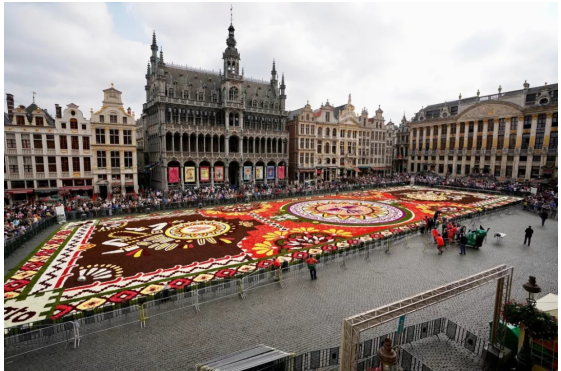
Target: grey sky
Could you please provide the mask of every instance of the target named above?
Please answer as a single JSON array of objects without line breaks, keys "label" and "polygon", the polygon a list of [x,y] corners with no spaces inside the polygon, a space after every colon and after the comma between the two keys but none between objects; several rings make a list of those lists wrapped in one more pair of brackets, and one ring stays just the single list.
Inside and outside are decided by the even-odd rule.
[{"label": "grey sky", "polygon": [[[521,89],[525,79],[533,86],[558,82],[558,9],[556,3],[386,4],[352,3],[234,3],[234,23],[238,45],[246,76],[269,80],[272,60],[276,60],[277,71],[285,73],[288,110],[300,108],[309,100],[314,109],[327,100],[336,105],[345,104],[350,92],[356,109],[367,108],[371,117],[379,104],[387,121],[399,122],[405,110],[408,119],[423,106],[456,99],[461,92],[464,97],[474,96],[478,88],[483,95],[496,93],[500,83],[504,91]],[[99,110],[104,90],[112,83],[122,92],[125,108],[130,106],[139,118],[145,98],[145,72],[149,57],[152,30],[156,30],[158,45],[163,47],[165,61],[208,69],[220,70],[230,18],[230,3],[5,3],[5,93],[15,94],[16,104],[30,105],[33,91],[37,92],[36,104],[53,112],[55,102],[64,107],[71,102],[79,105],[88,118],[90,109]]]}]

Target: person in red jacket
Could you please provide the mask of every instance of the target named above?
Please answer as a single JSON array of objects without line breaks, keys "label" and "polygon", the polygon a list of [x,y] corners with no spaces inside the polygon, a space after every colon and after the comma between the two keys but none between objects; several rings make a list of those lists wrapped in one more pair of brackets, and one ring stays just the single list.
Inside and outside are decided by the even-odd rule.
[{"label": "person in red jacket", "polygon": [[275,258],[273,262],[274,268],[276,271],[276,276],[274,280],[275,281],[279,281],[280,279],[281,269],[281,263],[278,257],[279,256],[275,257]]},{"label": "person in red jacket", "polygon": [[310,256],[305,262],[307,265],[309,269],[311,277],[311,280],[313,280],[317,279],[316,265],[318,262],[314,257],[310,255]]},{"label": "person in red jacket", "polygon": [[457,228],[452,225],[452,226],[448,228],[449,244],[452,244],[457,231]]},{"label": "person in red jacket", "polygon": [[439,254],[443,254],[444,240],[440,234],[438,234],[436,238],[437,245],[438,251],[439,249]]},{"label": "person in red jacket", "polygon": [[434,241],[436,244],[436,239],[438,235],[438,232],[436,228],[435,227],[432,231],[433,239],[434,237]]}]

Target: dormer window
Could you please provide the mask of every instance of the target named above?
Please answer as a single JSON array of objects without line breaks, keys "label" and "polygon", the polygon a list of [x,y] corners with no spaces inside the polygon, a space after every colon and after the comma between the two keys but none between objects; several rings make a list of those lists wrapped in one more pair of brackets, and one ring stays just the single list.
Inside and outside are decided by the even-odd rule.
[{"label": "dormer window", "polygon": [[169,90],[168,88],[168,96],[172,98],[174,97],[174,91],[171,87]]},{"label": "dormer window", "polygon": [[118,116],[116,115],[110,115],[110,123],[117,123],[118,121]]},{"label": "dormer window", "polygon": [[201,91],[198,95],[198,99],[199,101],[203,101],[204,99],[204,95]]},{"label": "dormer window", "polygon": [[36,117],[35,122],[36,122],[36,126],[44,126],[43,119],[42,117]]},{"label": "dormer window", "polygon": [[78,128],[78,124],[76,119],[70,119],[70,128],[74,130],[77,130]]},{"label": "dormer window", "polygon": [[100,115],[99,117],[99,121],[100,123],[104,123],[104,115]]},{"label": "dormer window", "polygon": [[212,95],[212,102],[217,103],[218,101],[217,94],[215,93],[213,94]]},{"label": "dormer window", "polygon": [[127,118],[125,117],[123,117],[123,124],[127,124]]},{"label": "dormer window", "polygon": [[16,116],[16,125],[20,126],[24,126],[25,124],[25,120],[24,116]]}]

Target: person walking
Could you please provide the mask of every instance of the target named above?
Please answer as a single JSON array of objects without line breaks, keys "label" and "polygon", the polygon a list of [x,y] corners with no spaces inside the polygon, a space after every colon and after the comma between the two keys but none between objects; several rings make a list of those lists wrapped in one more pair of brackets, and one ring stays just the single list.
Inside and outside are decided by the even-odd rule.
[{"label": "person walking", "polygon": [[437,228],[433,228],[432,233],[434,240],[435,245],[436,243],[436,239],[438,235],[438,231]]},{"label": "person walking", "polygon": [[460,255],[464,255],[466,254],[465,250],[468,240],[465,234],[462,233],[459,238],[460,251]]},{"label": "person walking", "polygon": [[548,214],[546,210],[542,210],[542,213],[541,211],[540,216],[542,220],[542,227],[543,227],[545,222],[548,217]]},{"label": "person walking", "polygon": [[439,255],[441,255],[443,253],[444,241],[441,235],[439,233],[436,238],[437,243],[437,247],[439,251]]},{"label": "person walking", "polygon": [[528,246],[530,246],[532,236],[534,232],[530,225],[525,231],[525,235],[524,244],[526,244],[526,240],[528,242]]},{"label": "person walking", "polygon": [[306,261],[305,261],[307,265],[310,272],[311,278],[311,280],[316,280],[317,278],[316,265],[318,261],[311,255],[310,256]]}]

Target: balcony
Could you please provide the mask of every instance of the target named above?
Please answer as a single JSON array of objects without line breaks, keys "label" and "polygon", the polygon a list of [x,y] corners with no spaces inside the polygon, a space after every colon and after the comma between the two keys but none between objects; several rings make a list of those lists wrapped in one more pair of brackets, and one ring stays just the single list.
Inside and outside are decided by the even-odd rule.
[{"label": "balcony", "polygon": [[9,175],[10,178],[13,179],[19,179],[20,177],[19,172],[10,172]]},{"label": "balcony", "polygon": [[23,148],[22,150],[22,154],[32,154],[32,149],[30,148]]},{"label": "balcony", "polygon": [[61,172],[61,178],[68,178],[70,177],[70,173],[68,172]]},{"label": "balcony", "polygon": [[13,155],[17,154],[17,149],[15,148],[6,148],[5,151],[6,149],[6,154],[13,154]]},{"label": "balcony", "polygon": [[38,155],[44,154],[43,153],[43,148],[34,148],[33,150],[33,154]]},{"label": "balcony", "polygon": [[24,178],[27,179],[33,179],[34,177],[34,176],[33,172],[25,172],[24,174]]},{"label": "balcony", "polygon": [[241,109],[245,108],[243,103],[240,103],[236,101],[227,101],[222,103],[222,107],[225,108],[230,108]]},{"label": "balcony", "polygon": [[47,155],[56,155],[56,149],[47,149]]},{"label": "balcony", "polygon": [[84,171],[84,177],[90,177],[92,176],[92,172],[90,171]]},{"label": "balcony", "polygon": [[57,178],[57,173],[55,172],[49,172],[49,178]]},{"label": "balcony", "polygon": [[71,152],[72,155],[79,155],[80,153],[79,149],[72,149]]},{"label": "balcony", "polygon": [[45,173],[41,172],[40,173],[36,173],[36,178],[40,179],[45,178]]}]

